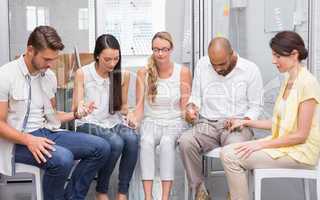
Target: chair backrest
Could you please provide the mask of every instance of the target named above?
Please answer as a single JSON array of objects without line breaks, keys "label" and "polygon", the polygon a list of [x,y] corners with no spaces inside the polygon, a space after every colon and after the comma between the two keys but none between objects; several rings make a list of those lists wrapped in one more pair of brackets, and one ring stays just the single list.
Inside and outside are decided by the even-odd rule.
[{"label": "chair backrest", "polygon": [[81,66],[87,65],[88,64],[94,61],[95,60],[92,53],[81,53],[79,54]]},{"label": "chair backrest", "polygon": [[80,66],[79,65],[76,61],[76,55],[74,54],[63,54],[59,55],[58,60],[55,66],[51,69],[55,72],[57,79],[58,84],[58,88],[67,88],[68,83],[73,79],[74,74],[79,67],[83,66],[88,64],[94,61],[93,54],[91,53],[81,53],[79,54],[80,62]]},{"label": "chair backrest", "polygon": [[318,163],[315,168],[315,170],[317,170],[320,174],[320,160],[319,158]]},{"label": "chair backrest", "polygon": [[70,69],[71,70],[73,69],[72,64],[73,66],[72,54],[62,54],[60,55],[59,56],[56,65],[51,68],[55,73],[57,78],[58,88],[66,88],[69,80]]}]

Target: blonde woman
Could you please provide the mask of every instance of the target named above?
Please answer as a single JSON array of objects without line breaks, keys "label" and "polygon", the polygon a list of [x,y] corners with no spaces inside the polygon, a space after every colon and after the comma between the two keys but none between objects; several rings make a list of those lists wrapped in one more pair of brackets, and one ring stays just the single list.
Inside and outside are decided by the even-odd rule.
[{"label": "blonde woman", "polygon": [[318,161],[320,149],[320,126],[319,122],[320,94],[320,87],[316,78],[303,65],[301,61],[307,58],[308,52],[301,37],[297,33],[290,31],[284,31],[277,34],[271,39],[270,44],[272,51],[272,60],[280,72],[288,75],[283,83],[274,107],[273,120],[232,120],[229,129],[232,130],[236,128],[249,127],[272,130],[272,136],[267,138],[227,146],[222,150],[221,155],[222,160],[226,174],[232,200],[248,200],[249,198],[246,171],[251,169],[260,168],[314,168]]},{"label": "blonde woman", "polygon": [[160,176],[162,183],[162,200],[168,200],[174,177],[175,155],[176,140],[180,133],[185,129],[187,125],[183,118],[183,114],[185,109],[186,104],[190,95],[191,79],[191,75],[190,70],[186,67],[176,63],[170,59],[173,48],[173,44],[171,36],[168,32],[157,32],[152,39],[152,54],[146,67],[139,69],[137,73],[136,96],[137,107],[135,112],[129,116],[129,123],[141,122],[140,161],[142,178],[145,196],[145,200],[152,200],[152,186],[155,175],[155,150],[158,145],[160,152]]}]

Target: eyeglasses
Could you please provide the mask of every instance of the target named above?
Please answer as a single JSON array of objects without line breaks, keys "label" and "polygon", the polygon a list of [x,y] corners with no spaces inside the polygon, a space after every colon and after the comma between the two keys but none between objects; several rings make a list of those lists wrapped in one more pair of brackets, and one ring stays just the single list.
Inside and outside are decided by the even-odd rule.
[{"label": "eyeglasses", "polygon": [[159,52],[166,53],[168,52],[172,49],[170,48],[165,47],[160,49],[158,48],[152,48],[153,53],[161,53]]}]

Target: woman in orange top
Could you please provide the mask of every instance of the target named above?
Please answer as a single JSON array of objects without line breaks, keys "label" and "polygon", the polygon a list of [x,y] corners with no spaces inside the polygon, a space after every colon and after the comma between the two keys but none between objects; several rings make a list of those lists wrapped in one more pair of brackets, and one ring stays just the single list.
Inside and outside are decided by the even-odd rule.
[{"label": "woman in orange top", "polygon": [[319,106],[320,100],[320,87],[318,82],[314,76],[304,67],[301,61],[307,58],[308,52],[301,37],[297,33],[290,31],[284,31],[278,33],[271,39],[270,44],[272,51],[272,61],[277,67],[280,73],[286,73],[286,78],[282,85],[274,107],[273,118],[270,120],[231,120],[228,124],[229,129],[241,128],[245,126],[250,127],[271,130],[273,136],[257,140],[235,144],[225,147],[221,153],[221,157],[226,174],[232,200],[245,200],[249,199],[248,186],[246,174],[247,170],[258,168],[312,168],[317,164],[320,150]]}]

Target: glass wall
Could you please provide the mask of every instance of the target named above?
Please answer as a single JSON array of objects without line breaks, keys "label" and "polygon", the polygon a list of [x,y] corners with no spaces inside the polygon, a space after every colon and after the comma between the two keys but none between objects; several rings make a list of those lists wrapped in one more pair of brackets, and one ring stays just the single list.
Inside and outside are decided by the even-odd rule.
[{"label": "glass wall", "polygon": [[[11,60],[24,53],[25,47],[26,49],[27,38],[36,26],[43,25],[49,25],[55,28],[61,37],[65,47],[56,65],[52,70],[56,73],[58,84],[57,102],[58,110],[70,111],[72,102],[72,83],[74,64],[72,61],[72,55],[77,47],[79,52],[92,52],[95,39],[95,7],[94,0],[70,0],[66,1],[58,0],[9,0],[9,25],[10,41],[9,39],[10,52],[9,50]],[[68,127],[69,123],[64,125],[67,129]]]},{"label": "glass wall", "polygon": [[193,34],[194,50],[193,63],[196,63],[200,57],[207,54],[207,47],[211,39],[216,36],[223,36],[229,38],[235,51],[241,56],[255,62],[259,67],[263,76],[265,95],[265,102],[264,117],[270,117],[272,112],[273,106],[280,84],[282,78],[279,74],[276,68],[272,63],[271,58],[271,51],[269,47],[269,41],[278,31],[287,30],[292,30],[298,32],[303,38],[308,49],[309,41],[309,21],[308,17],[309,11],[309,1],[301,0],[285,0],[281,1],[273,0],[262,0],[258,1],[254,0],[218,0],[204,1],[195,1],[193,4],[193,12],[195,17],[193,20]]},{"label": "glass wall", "polygon": [[55,27],[62,38],[65,45],[65,50],[63,51],[67,53],[73,52],[75,45],[80,52],[85,52],[92,51],[95,37],[94,5],[94,0],[70,0],[66,1],[56,0],[9,0],[9,20],[10,42],[10,59],[14,59],[18,55],[22,54],[26,46],[27,37],[34,28],[39,25],[49,25]]}]

